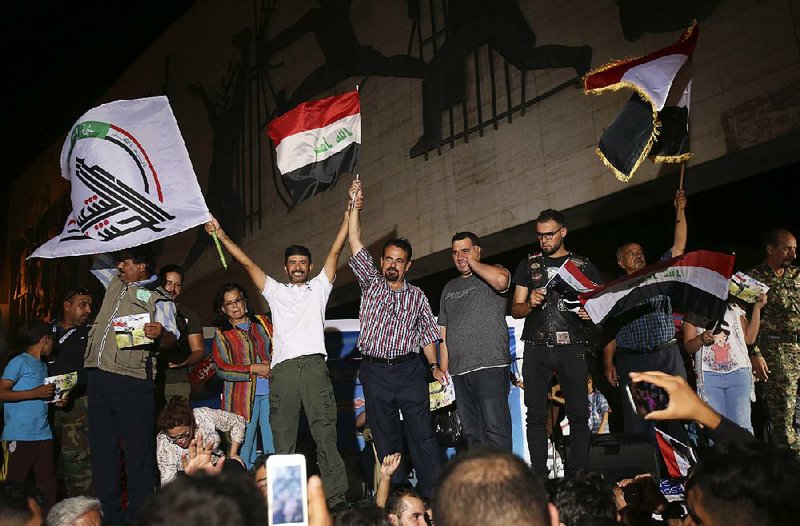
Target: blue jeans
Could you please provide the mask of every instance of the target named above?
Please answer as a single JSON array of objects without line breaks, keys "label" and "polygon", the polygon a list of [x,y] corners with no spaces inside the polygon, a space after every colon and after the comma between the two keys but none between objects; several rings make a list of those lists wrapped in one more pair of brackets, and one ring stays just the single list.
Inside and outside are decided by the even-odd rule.
[{"label": "blue jeans", "polygon": [[240,456],[245,463],[248,470],[251,469],[257,457],[257,437],[256,432],[260,429],[264,453],[273,453],[274,451],[272,432],[269,422],[270,407],[269,404],[269,395],[255,395],[253,406],[251,413],[251,419],[246,425],[244,442],[241,447]]},{"label": "blue jeans", "polygon": [[703,372],[703,383],[709,405],[720,414],[752,433],[751,412],[751,402],[750,398],[752,387],[752,377],[749,369],[743,368],[727,373]]}]

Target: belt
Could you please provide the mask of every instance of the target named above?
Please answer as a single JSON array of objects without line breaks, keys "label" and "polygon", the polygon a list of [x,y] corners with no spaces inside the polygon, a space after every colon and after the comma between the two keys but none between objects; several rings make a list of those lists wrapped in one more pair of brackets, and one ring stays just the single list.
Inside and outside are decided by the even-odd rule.
[{"label": "belt", "polygon": [[385,358],[377,357],[369,355],[362,355],[362,360],[364,360],[373,363],[378,363],[390,366],[399,364],[407,361],[419,356],[416,352],[409,352],[407,353],[396,357],[390,358]]},{"label": "belt", "polygon": [[634,349],[622,347],[619,347],[618,350],[625,353],[634,354],[650,354],[659,352],[671,346],[677,342],[674,338],[667,341],[661,343],[651,348],[647,349]]},{"label": "belt", "polygon": [[768,333],[761,336],[763,340],[768,343],[786,343],[795,344],[800,343],[800,333]]},{"label": "belt", "polygon": [[549,347],[563,347],[571,345],[588,345],[589,341],[576,341],[564,344],[554,343],[550,341],[539,342],[532,340],[523,340],[524,343],[536,346]]}]

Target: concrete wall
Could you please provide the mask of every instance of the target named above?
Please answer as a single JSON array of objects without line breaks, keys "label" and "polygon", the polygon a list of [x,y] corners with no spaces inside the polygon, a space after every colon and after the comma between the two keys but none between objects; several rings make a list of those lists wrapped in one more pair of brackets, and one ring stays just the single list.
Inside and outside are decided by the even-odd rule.
[{"label": "concrete wall", "polygon": [[[521,228],[545,208],[572,209],[675,172],[675,167],[662,168],[646,162],[629,184],[619,183],[593,153],[600,135],[630,94],[624,93],[588,97],[570,86],[489,131],[424,158],[409,158],[409,150],[422,131],[422,80],[370,77],[361,91],[363,145],[359,171],[365,187],[364,240],[368,246],[391,234],[410,238],[417,259],[447,250],[453,231],[471,230],[482,236]],[[795,136],[800,125],[800,57],[798,3],[779,0],[723,0],[702,24],[694,65],[690,139],[695,156],[688,171],[754,147]],[[240,56],[230,41],[239,29],[253,26],[252,2],[201,0],[125,73],[100,102],[158,94],[165,85],[203,188],[211,164],[212,128],[201,102],[189,93],[188,84],[202,83],[211,94],[218,88],[228,66]],[[537,44],[592,45],[594,67],[616,58],[640,55],[675,41],[681,32],[646,33],[635,42],[625,41],[613,0],[524,0],[519,3],[537,36]],[[263,153],[262,175],[263,227],[247,234],[242,246],[269,274],[282,275],[282,250],[287,244],[304,243],[322,261],[339,224],[346,197],[346,180],[330,191],[304,202],[289,212],[275,193],[268,151]],[[55,203],[69,187],[58,177],[58,143],[47,150],[15,184],[12,195],[8,239],[16,239],[41,213],[43,203]],[[406,2],[398,0],[354,0],[351,15],[358,40],[387,55],[405,54],[413,25],[406,15]],[[268,71],[275,89],[289,93],[325,59],[310,34],[270,58],[270,64],[283,64]],[[198,305],[209,305],[212,292],[222,281],[246,280],[236,267],[224,274],[215,253],[207,250],[190,275],[186,298]],[[267,31],[270,38],[300,17],[315,1],[280,1]],[[571,69],[531,71],[526,75],[527,94],[543,92],[575,76]],[[187,233],[169,240],[161,261],[182,261],[194,237]],[[512,101],[520,98],[520,74],[514,69],[511,80]],[[361,78],[348,78],[326,94],[348,91]],[[497,105],[505,108],[505,86],[501,78]],[[488,82],[488,63],[485,58],[479,69],[482,82]],[[474,85],[475,67],[467,66],[467,84]],[[467,108],[473,121],[478,102],[471,98]],[[352,274],[341,272],[339,285],[352,283]],[[664,192],[661,201],[671,200],[671,192]],[[31,191],[30,180],[43,182]],[[485,99],[480,102],[487,113],[490,103]],[[437,270],[419,265],[417,272]],[[430,61],[430,49],[422,57]],[[197,306],[205,318],[207,309]]]}]

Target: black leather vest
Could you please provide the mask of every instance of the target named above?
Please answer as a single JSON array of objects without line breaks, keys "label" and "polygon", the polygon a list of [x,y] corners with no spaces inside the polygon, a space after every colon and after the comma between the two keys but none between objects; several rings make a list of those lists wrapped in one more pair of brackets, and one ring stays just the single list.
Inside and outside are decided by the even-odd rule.
[{"label": "black leather vest", "polygon": [[[588,323],[580,319],[576,313],[566,309],[564,302],[564,294],[558,288],[548,287],[544,302],[526,317],[522,337],[523,341],[540,345],[576,344],[589,342]],[[528,274],[529,280],[528,287],[529,291],[544,287],[548,280],[548,274],[542,253],[536,253],[528,256]],[[583,270],[589,262],[587,258],[570,253],[568,257],[579,269]],[[560,339],[556,333],[562,333]],[[563,333],[568,333],[566,340]]]}]

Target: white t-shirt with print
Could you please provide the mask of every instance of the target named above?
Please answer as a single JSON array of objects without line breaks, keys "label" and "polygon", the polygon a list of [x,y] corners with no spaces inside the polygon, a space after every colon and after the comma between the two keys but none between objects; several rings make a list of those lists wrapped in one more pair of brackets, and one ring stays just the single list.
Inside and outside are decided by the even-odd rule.
[{"label": "white t-shirt with print", "polygon": [[[740,322],[740,317],[745,315],[744,311],[737,305],[729,305],[725,312],[723,330],[715,335],[715,343],[711,345],[702,347],[703,372],[726,373],[750,366],[750,362],[744,336],[744,332]],[[698,334],[702,334],[705,330],[698,328]]]}]

